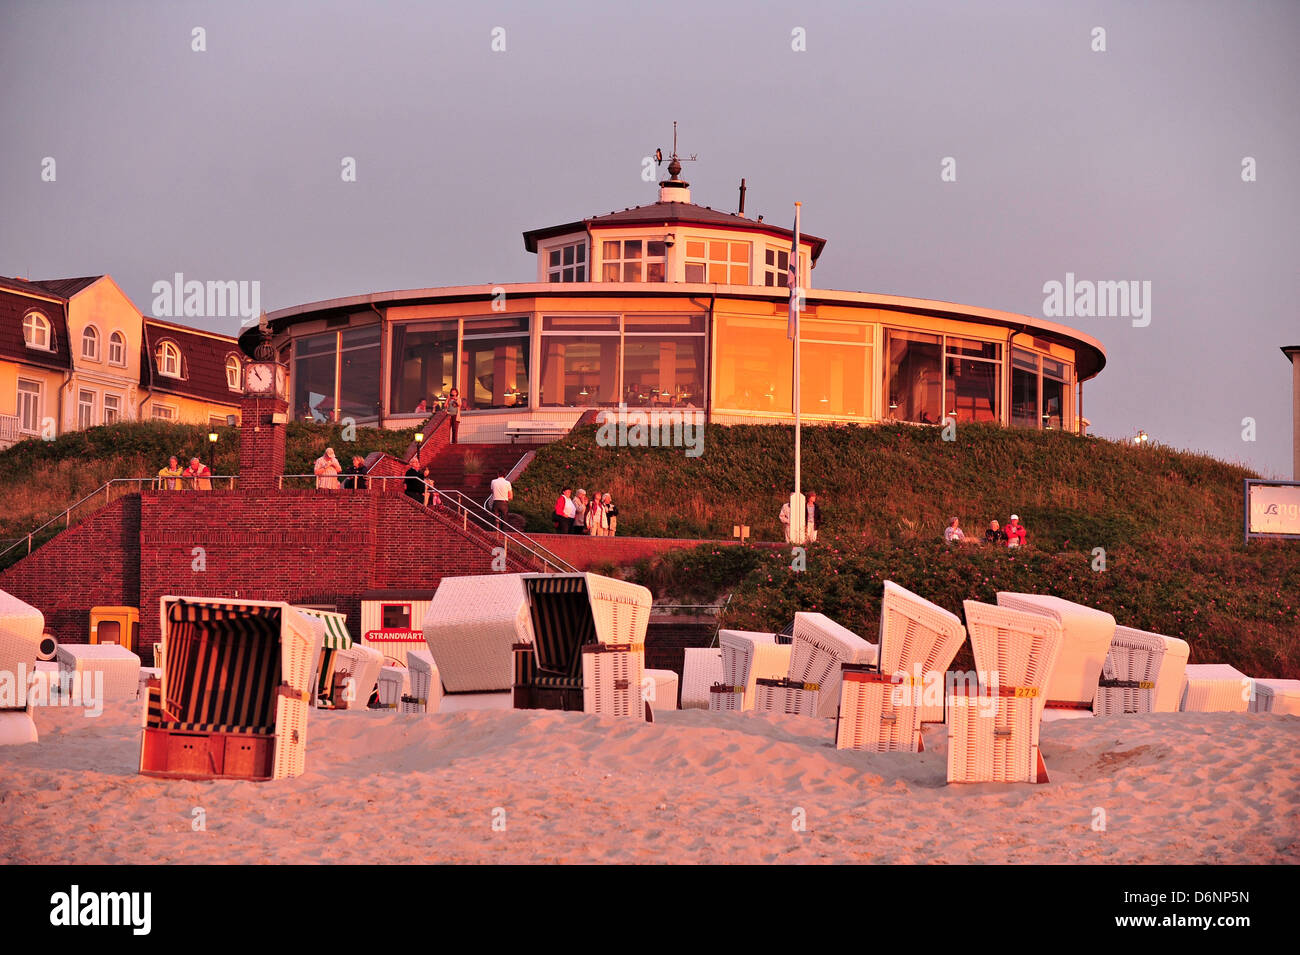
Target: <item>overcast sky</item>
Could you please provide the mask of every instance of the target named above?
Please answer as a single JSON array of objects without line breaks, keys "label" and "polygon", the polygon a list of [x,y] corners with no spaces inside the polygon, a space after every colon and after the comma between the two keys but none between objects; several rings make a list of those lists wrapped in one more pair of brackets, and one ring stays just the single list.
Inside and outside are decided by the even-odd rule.
[{"label": "overcast sky", "polygon": [[[508,3],[3,1],[0,5],[0,274],[44,278],[109,273],[146,313],[158,279],[259,280],[267,310],[344,295],[403,288],[533,280],[520,232],[655,200],[656,186],[641,179],[641,158],[670,143],[675,118],[695,202],[734,211],[740,176],[748,179],[747,211],[785,224],[799,198],[806,230],[830,240],[814,274],[814,286],[908,295],[1043,315],[1046,281],[1150,281],[1150,325],[1136,328],[1130,318],[1061,318],[1104,343],[1110,362],[1084,389],[1084,410],[1096,433],[1118,438],[1144,429],[1156,440],[1244,463],[1268,476],[1291,477],[1290,367],[1278,346],[1300,343],[1297,287],[1300,274],[1300,2],[805,2],[582,3],[547,0]],[[342,181],[342,158],[356,158],[357,182]],[[943,158],[955,159],[956,182],[940,181]],[[41,181],[44,158],[55,158],[56,181]],[[1257,421],[1257,441],[1242,440],[1245,417]],[[1242,181],[1244,158],[1254,158],[1257,181]],[[232,333],[238,320],[193,322]],[[492,51],[494,27],[504,28],[505,51]],[[202,28],[207,51],[193,51],[195,27]],[[802,27],[806,50],[791,49]]]}]

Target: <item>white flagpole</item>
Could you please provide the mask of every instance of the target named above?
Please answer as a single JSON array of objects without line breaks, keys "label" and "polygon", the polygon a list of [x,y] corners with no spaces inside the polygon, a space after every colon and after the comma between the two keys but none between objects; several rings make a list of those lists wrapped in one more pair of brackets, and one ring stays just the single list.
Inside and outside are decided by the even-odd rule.
[{"label": "white flagpole", "polygon": [[801,386],[799,313],[800,309],[799,263],[800,225],[801,202],[795,202],[794,238],[789,266],[790,300],[789,330],[794,340],[793,359],[794,464],[794,491],[791,497],[791,543],[800,544],[805,542],[807,517],[806,506],[801,490]]}]

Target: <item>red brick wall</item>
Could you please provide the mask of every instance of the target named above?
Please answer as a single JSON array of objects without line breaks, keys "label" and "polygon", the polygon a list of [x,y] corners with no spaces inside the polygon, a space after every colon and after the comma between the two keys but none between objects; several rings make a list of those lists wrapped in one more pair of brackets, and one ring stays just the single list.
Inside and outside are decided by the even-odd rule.
[{"label": "red brick wall", "polygon": [[91,606],[138,606],[140,597],[140,545],[141,503],[138,495],[129,495],[108,505],[0,574],[0,588],[43,611],[46,627],[60,642],[87,643]]},{"label": "red brick wall", "polygon": [[286,428],[284,424],[271,424],[271,416],[276,413],[287,413],[288,404],[280,399],[269,397],[244,396],[241,400],[240,469],[240,488],[245,491],[266,491],[274,489],[284,471],[286,455]]},{"label": "red brick wall", "polygon": [[650,538],[636,537],[596,537],[582,535],[532,534],[539,544],[565,560],[577,569],[585,571],[594,564],[609,561],[621,566],[632,564],[643,558],[677,549],[693,548],[705,543],[720,545],[733,545],[735,541],[706,541],[691,539]]}]

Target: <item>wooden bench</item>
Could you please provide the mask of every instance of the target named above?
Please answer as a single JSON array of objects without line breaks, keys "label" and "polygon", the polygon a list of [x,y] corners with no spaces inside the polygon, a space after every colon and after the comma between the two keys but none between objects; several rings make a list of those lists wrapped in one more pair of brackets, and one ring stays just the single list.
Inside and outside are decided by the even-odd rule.
[{"label": "wooden bench", "polygon": [[571,425],[556,421],[531,420],[508,421],[505,435],[510,438],[512,445],[518,437],[529,436],[545,437],[566,435],[571,431]]}]

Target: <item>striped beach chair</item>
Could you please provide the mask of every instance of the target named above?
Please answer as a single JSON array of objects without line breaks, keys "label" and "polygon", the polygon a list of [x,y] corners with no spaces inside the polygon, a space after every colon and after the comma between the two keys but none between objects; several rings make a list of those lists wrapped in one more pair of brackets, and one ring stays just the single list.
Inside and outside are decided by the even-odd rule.
[{"label": "striped beach chair", "polygon": [[304,769],[307,715],[313,683],[312,660],[319,641],[320,622],[304,616],[285,603],[168,596],[161,598],[164,663],[161,681],[148,683],[140,766],[141,774],[177,778],[234,778],[260,780],[298,776]]},{"label": "striped beach chair", "polygon": [[618,644],[644,647],[651,605],[651,592],[644,587],[593,574],[522,574],[534,637],[533,644],[515,644],[514,707],[577,710],[585,707],[582,648],[592,644]]},{"label": "striped beach chair", "polygon": [[296,610],[322,622],[321,643],[313,665],[315,688],[313,694],[312,706],[319,706],[322,701],[328,703],[332,700],[335,665],[334,657],[337,651],[348,649],[354,644],[347,627],[346,616],[341,613],[298,606]]}]

